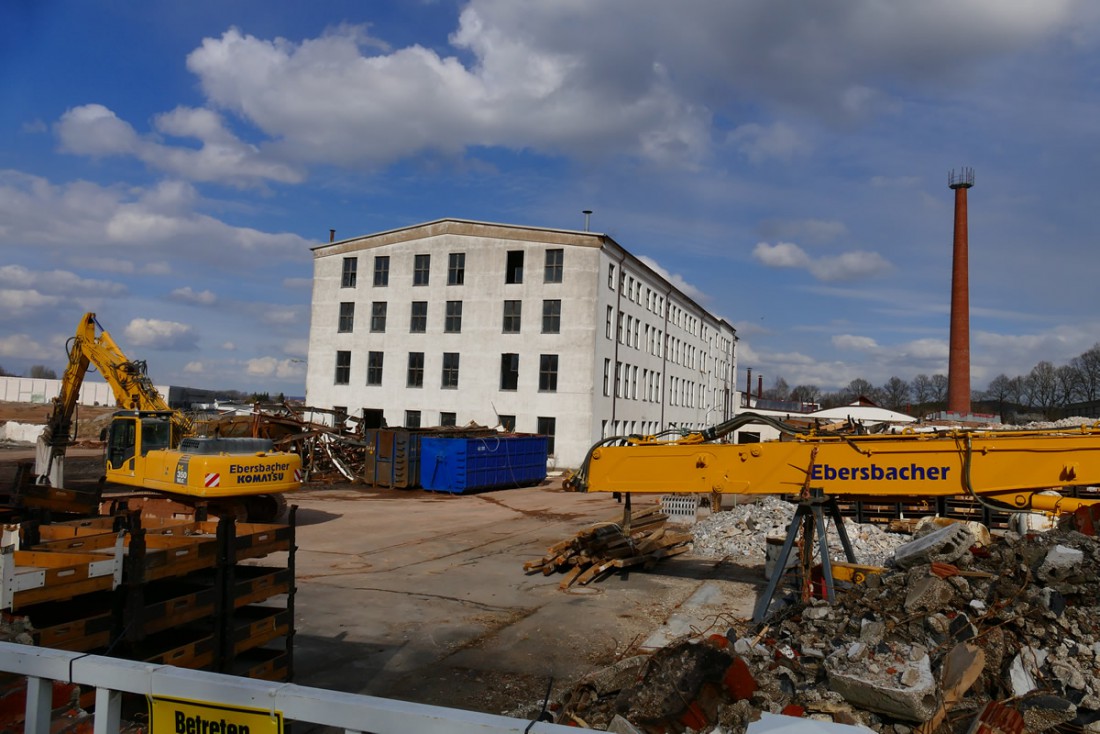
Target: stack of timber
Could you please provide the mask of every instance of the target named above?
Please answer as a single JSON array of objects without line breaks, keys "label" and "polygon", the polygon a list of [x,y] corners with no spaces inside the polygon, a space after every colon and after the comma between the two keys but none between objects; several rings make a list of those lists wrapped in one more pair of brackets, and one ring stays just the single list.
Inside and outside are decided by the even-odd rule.
[{"label": "stack of timber", "polygon": [[660,511],[660,506],[656,504],[620,519],[597,523],[550,547],[541,559],[524,563],[524,569],[528,574],[540,572],[547,576],[557,572],[566,573],[559,585],[563,590],[575,585],[584,585],[612,574],[621,569],[640,567],[648,571],[660,560],[689,551],[693,537],[691,533],[677,532],[666,527],[668,516]]},{"label": "stack of timber", "polygon": [[[0,631],[9,639],[35,645],[287,682],[293,674],[294,510],[288,524],[237,523],[229,517],[216,522],[142,518],[138,515],[88,518],[66,522],[6,526],[0,553]],[[259,566],[254,560],[271,555],[286,562]]]}]

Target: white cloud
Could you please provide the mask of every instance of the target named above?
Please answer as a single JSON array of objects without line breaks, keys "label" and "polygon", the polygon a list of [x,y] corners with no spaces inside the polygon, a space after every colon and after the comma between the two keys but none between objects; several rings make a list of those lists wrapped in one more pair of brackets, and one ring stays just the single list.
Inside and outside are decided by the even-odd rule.
[{"label": "white cloud", "polygon": [[649,257],[645,256],[639,256],[639,260],[652,269],[679,290],[689,297],[698,302],[704,302],[709,299],[706,294],[696,287],[685,281],[683,277],[678,274],[671,273],[656,261]]},{"label": "white cloud", "polygon": [[766,126],[755,123],[750,123],[739,126],[730,133],[729,139],[752,163],[757,164],[773,159],[787,162],[796,157],[808,153],[811,148],[809,141],[792,126],[786,123],[780,122]]},{"label": "white cloud", "polygon": [[184,303],[207,306],[215,304],[218,300],[217,296],[210,290],[195,291],[189,286],[173,290],[170,294],[171,299]]},{"label": "white cloud", "polygon": [[263,181],[297,183],[304,179],[303,173],[284,163],[268,159],[259,148],[240,141],[224,125],[220,115],[211,110],[181,107],[154,117],[154,127],[163,135],[197,140],[202,144],[198,148],[182,145],[167,145],[148,136],[142,137],[111,110],[99,104],[89,104],[68,110],[61,117],[55,127],[63,152],[96,157],[115,155],[132,155],[155,169],[196,181],[218,181],[243,185]]},{"label": "white cloud", "polygon": [[789,268],[806,270],[819,280],[828,282],[859,279],[879,275],[891,269],[891,264],[878,253],[861,251],[852,251],[833,256],[812,257],[796,244],[783,242],[772,245],[761,241],[753,248],[753,257],[763,265],[774,268]]},{"label": "white cloud", "polygon": [[23,359],[45,359],[56,358],[59,353],[55,350],[46,348],[27,334],[13,334],[0,337],[0,357],[17,357]]},{"label": "white cloud", "polygon": [[60,270],[44,271],[33,271],[21,265],[0,266],[0,286],[16,287],[36,289],[53,294],[71,296],[80,295],[117,296],[126,293],[126,287],[120,283],[83,278],[69,271]]},{"label": "white cloud", "polygon": [[273,357],[263,357],[249,360],[246,364],[246,372],[250,375],[260,377],[295,378],[305,376],[304,365],[289,359],[280,359]]},{"label": "white cloud", "polygon": [[35,290],[17,290],[0,288],[0,306],[7,312],[5,316],[11,316],[17,313],[23,313],[32,309],[57,307],[63,300],[57,296],[47,296]]},{"label": "white cloud", "polygon": [[163,181],[150,188],[107,187],[81,181],[56,186],[43,178],[0,169],[0,246],[44,245],[53,247],[83,263],[114,273],[165,274],[170,271],[169,261],[215,259],[225,267],[254,264],[257,254],[266,257],[265,262],[306,258],[313,242],[292,233],[268,233],[248,227],[236,227],[197,211],[203,203],[194,187],[184,181]]},{"label": "white cloud", "polygon": [[235,343],[231,341],[227,341],[222,343],[221,348],[227,351],[234,351],[238,348]]},{"label": "white cloud", "polygon": [[839,349],[860,352],[875,352],[878,348],[878,344],[874,339],[867,337],[846,334],[834,336],[831,340],[834,346]]},{"label": "white cloud", "polygon": [[206,370],[204,364],[198,361],[193,361],[186,364],[183,369],[184,372],[190,374],[203,374]]},{"label": "white cloud", "polygon": [[135,318],[125,328],[126,343],[139,347],[185,351],[196,348],[197,337],[191,326],[176,322],[141,318]]}]

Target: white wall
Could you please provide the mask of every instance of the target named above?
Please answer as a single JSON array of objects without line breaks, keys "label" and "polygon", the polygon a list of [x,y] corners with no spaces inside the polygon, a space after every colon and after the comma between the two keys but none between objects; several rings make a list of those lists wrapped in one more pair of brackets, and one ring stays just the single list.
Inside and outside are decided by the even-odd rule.
[{"label": "white wall", "polygon": [[[47,404],[60,394],[62,380],[2,376],[0,380],[0,401]],[[114,394],[109,384],[101,379],[89,375],[83,382],[79,393],[78,404],[90,406],[116,406]],[[163,395],[167,395],[169,389],[166,385],[155,388]]]}]

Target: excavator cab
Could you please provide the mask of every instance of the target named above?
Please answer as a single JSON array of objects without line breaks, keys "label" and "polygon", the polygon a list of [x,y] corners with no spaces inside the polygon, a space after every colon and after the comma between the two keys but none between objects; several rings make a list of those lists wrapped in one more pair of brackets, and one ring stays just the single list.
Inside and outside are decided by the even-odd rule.
[{"label": "excavator cab", "polygon": [[108,469],[113,472],[133,476],[135,468],[135,457],[144,457],[149,451],[168,449],[172,447],[172,431],[171,412],[163,411],[120,411],[113,416],[107,439],[107,459]]}]

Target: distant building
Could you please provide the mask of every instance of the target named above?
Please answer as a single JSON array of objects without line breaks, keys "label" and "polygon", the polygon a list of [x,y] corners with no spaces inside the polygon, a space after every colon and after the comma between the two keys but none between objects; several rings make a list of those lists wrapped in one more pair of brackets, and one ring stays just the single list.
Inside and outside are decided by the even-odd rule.
[{"label": "distant building", "polygon": [[475,423],[550,436],[551,451],[559,467],[577,467],[592,444],[602,436],[657,432],[668,427],[695,428],[732,417],[739,402],[735,390],[735,330],[729,323],[713,315],[605,234],[447,219],[330,243],[314,248],[314,276],[306,390],[306,404],[361,415],[381,415],[388,425],[413,427]]}]

